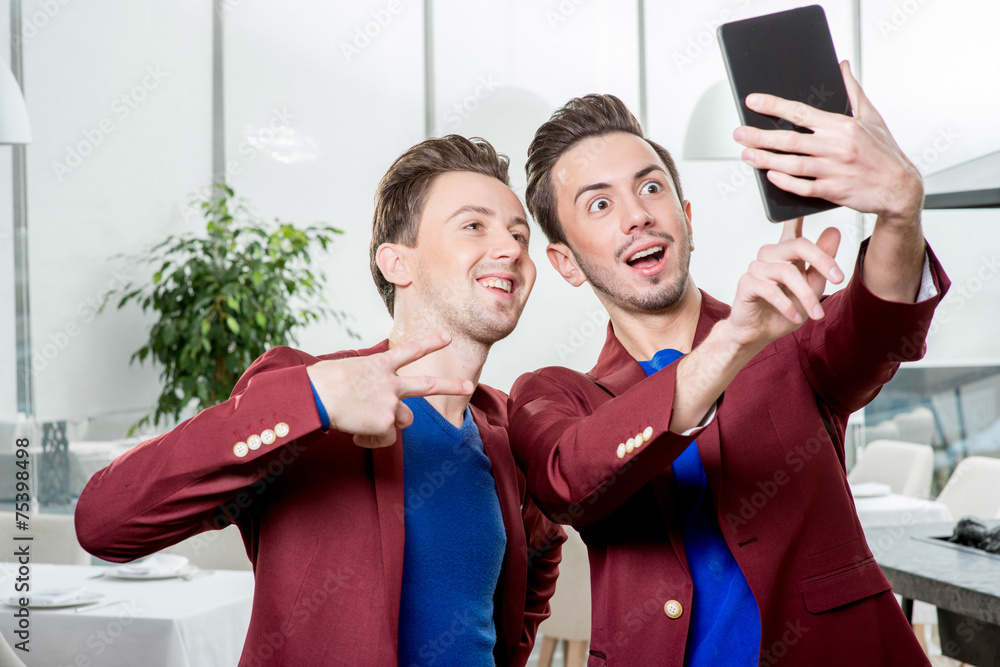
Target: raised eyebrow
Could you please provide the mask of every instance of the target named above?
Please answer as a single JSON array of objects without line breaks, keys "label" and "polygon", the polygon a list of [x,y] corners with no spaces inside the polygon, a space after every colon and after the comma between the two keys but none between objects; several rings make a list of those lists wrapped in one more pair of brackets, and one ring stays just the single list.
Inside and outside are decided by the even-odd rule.
[{"label": "raised eyebrow", "polygon": [[648,175],[654,171],[659,171],[665,175],[667,175],[663,168],[658,165],[652,164],[642,169],[636,173],[634,179],[637,180],[641,179]]},{"label": "raised eyebrow", "polygon": [[583,186],[578,191],[574,199],[574,205],[580,196],[586,192],[596,190],[607,189],[611,187],[610,184],[602,182]]},{"label": "raised eyebrow", "polygon": [[494,211],[485,207],[474,205],[466,205],[455,211],[446,221],[449,221],[461,215],[468,213],[476,213],[482,216],[489,217],[494,217],[495,215]]}]

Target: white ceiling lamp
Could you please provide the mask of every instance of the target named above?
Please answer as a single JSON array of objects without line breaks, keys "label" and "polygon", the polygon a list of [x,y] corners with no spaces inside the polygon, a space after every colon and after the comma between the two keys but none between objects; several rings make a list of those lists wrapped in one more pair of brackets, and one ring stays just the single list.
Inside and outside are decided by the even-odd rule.
[{"label": "white ceiling lamp", "polygon": [[8,67],[0,64],[0,144],[27,144],[31,142],[31,133],[27,110],[21,89]]},{"label": "white ceiling lamp", "polygon": [[688,124],[685,136],[683,154],[684,159],[741,159],[742,146],[735,141],[732,136],[733,131],[740,125],[735,102],[728,81],[719,81],[708,88],[697,101]]}]

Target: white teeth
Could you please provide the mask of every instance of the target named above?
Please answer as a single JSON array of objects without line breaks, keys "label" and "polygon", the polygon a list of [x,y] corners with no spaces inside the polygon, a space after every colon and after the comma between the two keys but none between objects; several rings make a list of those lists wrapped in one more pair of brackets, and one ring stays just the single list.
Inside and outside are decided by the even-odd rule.
[{"label": "white teeth", "polygon": [[663,246],[654,246],[638,252],[631,256],[627,261],[631,262],[646,256],[654,254],[654,253],[663,251]]},{"label": "white teeth", "polygon": [[488,287],[493,288],[500,289],[508,293],[512,292],[512,282],[501,278],[490,277],[481,281],[481,283]]}]

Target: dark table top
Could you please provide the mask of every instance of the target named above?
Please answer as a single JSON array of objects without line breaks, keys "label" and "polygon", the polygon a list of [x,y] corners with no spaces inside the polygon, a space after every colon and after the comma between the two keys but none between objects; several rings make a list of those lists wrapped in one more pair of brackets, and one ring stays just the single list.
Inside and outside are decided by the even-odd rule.
[{"label": "dark table top", "polygon": [[[869,546],[883,571],[892,584],[895,593],[904,597],[922,601],[993,624],[1000,624],[1000,556],[948,543],[927,542],[926,538],[952,535],[954,522],[866,528],[865,532]],[[1000,525],[1000,520],[980,521],[991,529]]]}]

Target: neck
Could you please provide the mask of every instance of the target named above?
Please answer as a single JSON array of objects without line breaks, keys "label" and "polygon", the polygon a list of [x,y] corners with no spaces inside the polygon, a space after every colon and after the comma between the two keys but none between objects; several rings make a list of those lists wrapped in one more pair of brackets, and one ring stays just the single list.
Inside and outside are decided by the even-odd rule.
[{"label": "neck", "polygon": [[668,310],[653,312],[643,312],[623,308],[613,303],[605,302],[617,338],[632,357],[638,360],[649,360],[660,350],[668,348],[676,349],[685,354],[691,351],[700,315],[702,296],[690,278],[682,298]]},{"label": "neck", "polygon": [[[467,379],[477,384],[491,346],[467,338],[442,326],[436,326],[425,315],[419,318],[410,318],[398,308],[401,304],[397,302],[393,326],[389,336],[389,347],[393,348],[413,340],[442,331],[447,331],[454,337],[449,345],[399,368],[396,374],[409,377],[425,376]],[[471,396],[430,395],[425,397],[432,406],[455,426],[460,426],[464,420],[464,414]]]}]

